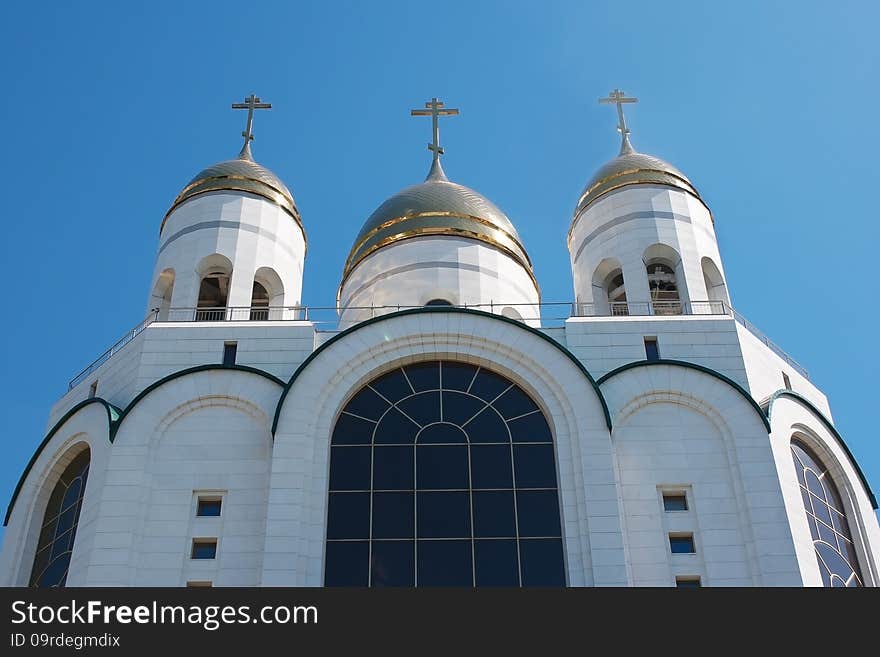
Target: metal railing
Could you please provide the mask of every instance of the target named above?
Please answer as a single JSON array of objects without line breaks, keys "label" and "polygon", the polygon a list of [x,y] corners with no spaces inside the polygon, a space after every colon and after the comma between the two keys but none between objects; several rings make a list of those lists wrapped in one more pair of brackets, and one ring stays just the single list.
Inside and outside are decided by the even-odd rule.
[{"label": "metal railing", "polygon": [[69,383],[68,390],[72,389],[77,385],[88,378],[94,371],[129,343],[147,327],[156,320],[158,314],[158,310],[152,310],[143,321],[129,331],[113,345],[88,366],[73,378]]},{"label": "metal railing", "polygon": [[[728,316],[734,319],[805,378],[809,378],[807,370],[792,358],[749,321],[725,302],[720,300],[690,301],[655,300],[643,302],[615,302],[602,304],[561,302],[546,302],[535,304],[466,304],[453,307],[481,310],[545,328],[562,327],[565,321],[574,317],[623,317]],[[392,312],[420,308],[424,306],[385,305],[349,307],[323,306],[174,308],[153,311],[140,323],[69,382],[69,390],[79,384],[153,322],[191,323],[196,322],[258,321],[292,321],[307,322],[325,331],[339,330],[341,324],[352,325],[360,321]]]}]

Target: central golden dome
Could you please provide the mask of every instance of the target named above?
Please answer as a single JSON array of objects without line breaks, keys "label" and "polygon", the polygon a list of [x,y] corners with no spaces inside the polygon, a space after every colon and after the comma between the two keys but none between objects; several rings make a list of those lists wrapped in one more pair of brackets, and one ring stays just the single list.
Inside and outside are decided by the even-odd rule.
[{"label": "central golden dome", "polygon": [[369,217],[356,238],[344,268],[343,282],[358,263],[382,247],[414,237],[443,235],[472,238],[488,244],[506,253],[522,265],[533,278],[532,265],[516,231],[510,220],[496,205],[474,190],[448,180],[437,158],[435,159],[428,176],[424,182],[405,188],[381,204]]}]

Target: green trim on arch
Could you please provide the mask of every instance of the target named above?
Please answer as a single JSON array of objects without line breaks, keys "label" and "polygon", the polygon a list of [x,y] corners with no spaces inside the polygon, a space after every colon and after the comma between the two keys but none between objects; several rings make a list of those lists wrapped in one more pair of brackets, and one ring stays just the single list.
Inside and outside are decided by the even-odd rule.
[{"label": "green trim on arch", "polygon": [[651,361],[645,360],[628,363],[605,374],[598,381],[599,386],[612,377],[627,370],[638,367],[664,365],[678,366],[703,372],[718,379],[731,386],[745,398],[758,414],[769,434],[771,429],[768,417],[747,390],[734,380],[710,368],[695,363],[671,359],[660,359]]},{"label": "green trim on arch", "polygon": [[451,313],[466,314],[484,317],[504,322],[529,332],[544,340],[559,350],[577,367],[590,383],[595,391],[602,407],[607,428],[612,429],[610,413],[606,402],[598,384],[582,363],[565,347],[546,334],[517,320],[480,310],[441,306],[426,306],[426,307],[403,310],[390,313],[371,318],[358,323],[340,332],[321,345],[307,357],[295,371],[286,385],[279,400],[272,426],[272,433],[274,438],[280,416],[281,409],[288,393],[295,381],[310,363],[329,346],[360,329],[377,323],[404,316],[431,313]]},{"label": "green trim on arch", "polygon": [[54,435],[64,424],[71,417],[82,408],[93,403],[100,403],[104,405],[107,411],[108,419],[108,432],[109,442],[113,443],[123,419],[129,414],[133,407],[152,391],[170,381],[190,374],[207,371],[241,371],[261,376],[282,387],[285,385],[283,380],[265,371],[252,367],[241,365],[206,364],[181,370],[164,377],[151,384],[142,391],[122,410],[103,399],[97,397],[85,400],[72,407],[51,429],[39,446],[26,467],[14,491],[6,512],[4,527],[8,523],[12,510],[26,478],[40,454]]},{"label": "green trim on arch", "polygon": [[47,434],[36,450],[26,466],[15,488],[7,508],[3,524],[7,527],[14,505],[26,479],[40,455],[55,434],[69,419],[83,408],[95,403],[102,404],[106,410],[108,422],[108,438],[114,424],[120,416],[120,410],[102,398],[95,397],[87,399],[76,404],[57,421]]},{"label": "green trim on arch", "polygon": [[281,379],[269,373],[254,367],[239,365],[206,364],[189,368],[175,372],[156,381],[145,388],[127,405],[111,428],[110,442],[114,442],[119,426],[135,405],[154,390],[175,379],[191,374],[208,371],[241,371],[261,376],[283,387],[285,383]]},{"label": "green trim on arch", "polygon": [[840,434],[830,421],[815,405],[802,395],[794,391],[786,389],[781,389],[770,396],[767,411],[767,416],[772,419],[772,411],[774,403],[779,397],[788,397],[797,401],[805,406],[822,421],[825,426],[835,438],[843,450],[860,479],[871,504],[873,509],[878,509],[878,502],[863,472]]}]

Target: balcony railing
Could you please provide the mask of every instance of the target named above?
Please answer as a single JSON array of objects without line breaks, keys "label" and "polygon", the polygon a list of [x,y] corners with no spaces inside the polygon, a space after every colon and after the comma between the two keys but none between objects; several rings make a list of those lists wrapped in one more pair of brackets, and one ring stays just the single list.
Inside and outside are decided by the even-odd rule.
[{"label": "balcony railing", "polygon": [[[657,300],[644,302],[616,302],[603,304],[560,302],[548,302],[536,304],[474,304],[453,306],[459,308],[482,310],[515,318],[531,324],[538,323],[544,328],[563,326],[565,321],[574,317],[667,317],[681,315],[694,316],[728,316],[733,318],[804,377],[809,378],[807,371],[756,327],[724,301],[686,301]],[[338,330],[340,312],[359,317],[357,321],[397,311],[419,308],[424,306],[385,305],[340,308],[333,306],[174,308],[153,311],[140,323],[69,382],[69,390],[87,379],[93,372],[155,321],[178,323],[244,321],[291,321],[308,322],[323,330]]]}]

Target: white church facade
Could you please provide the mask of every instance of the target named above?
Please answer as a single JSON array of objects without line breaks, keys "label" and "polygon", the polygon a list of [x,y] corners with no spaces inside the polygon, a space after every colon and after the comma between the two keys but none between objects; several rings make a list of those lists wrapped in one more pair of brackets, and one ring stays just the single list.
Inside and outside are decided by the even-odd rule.
[{"label": "white church facade", "polygon": [[428,178],[393,195],[368,217],[345,264],[330,330],[301,301],[308,226],[286,185],[251,155],[253,111],[268,106],[252,95],[241,106],[250,116],[240,156],[204,169],[180,192],[162,221],[146,319],[77,378],[50,412],[47,433],[29,462],[8,505],[0,564],[1,586],[880,586],[880,538],[874,494],[833,422],[828,401],[803,369],[732,308],[710,210],[691,181],[676,167],[632,148],[621,105],[632,100],[615,90],[622,144],[620,154],[596,171],[578,199],[567,237],[575,290],[562,322],[545,321],[553,309],[543,302],[526,248],[504,211],[480,194],[449,179],[440,164],[438,117],[456,113],[435,99],[413,114],[432,116],[434,156]]}]

